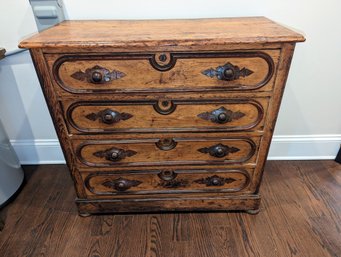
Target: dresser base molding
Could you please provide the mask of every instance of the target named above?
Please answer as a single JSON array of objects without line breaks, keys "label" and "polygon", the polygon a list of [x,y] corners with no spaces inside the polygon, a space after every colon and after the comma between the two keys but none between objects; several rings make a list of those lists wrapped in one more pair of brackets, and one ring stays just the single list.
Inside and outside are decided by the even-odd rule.
[{"label": "dresser base molding", "polygon": [[96,200],[76,199],[80,216],[85,217],[90,214],[103,213],[131,213],[129,212],[142,213],[184,211],[245,211],[250,214],[255,214],[259,212],[259,208],[261,196],[258,193],[253,195],[218,196],[202,197],[160,198],[129,199],[125,198],[124,199]]}]

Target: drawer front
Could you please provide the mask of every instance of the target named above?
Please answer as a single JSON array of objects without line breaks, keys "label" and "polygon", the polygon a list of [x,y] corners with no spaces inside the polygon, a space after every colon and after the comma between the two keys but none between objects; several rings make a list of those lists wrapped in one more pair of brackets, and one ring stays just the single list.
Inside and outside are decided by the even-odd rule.
[{"label": "drawer front", "polygon": [[151,194],[168,193],[219,192],[237,192],[246,189],[251,181],[250,176],[252,170],[235,169],[237,170],[219,169],[217,170],[180,170],[138,171],[133,171],[132,173],[106,172],[88,173],[84,172],[82,175],[85,187],[89,196],[106,196],[124,194]]},{"label": "drawer front", "polygon": [[49,54],[45,56],[55,81],[59,89],[63,89],[68,92],[77,94],[135,92],[170,92],[220,90],[224,91],[235,90],[252,90],[262,88],[263,91],[271,91],[273,84],[273,76],[279,57],[279,50],[265,50],[267,51],[239,52],[182,53],[132,54],[134,53],[91,55],[72,55],[62,56],[55,54]]},{"label": "drawer front", "polygon": [[71,133],[102,133],[125,132],[175,132],[188,131],[192,132],[203,131],[237,131],[255,129],[262,130],[264,121],[263,117],[266,112],[268,104],[268,98],[257,98],[255,99],[235,99],[215,100],[181,101],[174,100],[117,102],[112,102],[108,101],[65,103],[66,115]]},{"label": "drawer front", "polygon": [[78,140],[74,140],[75,150],[79,161],[82,166],[99,167],[141,166],[170,165],[221,165],[233,163],[254,162],[257,148],[260,139],[259,137],[247,138],[179,138],[169,136],[164,138],[156,138],[128,140],[123,140],[89,141],[83,142]]}]

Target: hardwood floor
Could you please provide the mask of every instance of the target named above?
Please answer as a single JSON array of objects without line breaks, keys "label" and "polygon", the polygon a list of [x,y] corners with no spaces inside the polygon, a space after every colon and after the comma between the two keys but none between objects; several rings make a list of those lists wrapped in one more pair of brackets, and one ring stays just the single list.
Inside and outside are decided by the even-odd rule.
[{"label": "hardwood floor", "polygon": [[129,257],[155,256],[166,257],[176,257],[229,256],[238,257],[257,256],[262,257],[295,256],[304,257],[341,256],[341,165],[332,161],[268,161],[261,190],[262,197],[261,210],[257,216],[244,213],[177,213],[130,215],[103,215],[86,218],[79,217],[74,203],[75,193],[66,166],[60,165],[26,166],[27,184],[14,202],[0,212],[5,221],[5,227],[0,233],[0,256],[10,257],[33,256],[62,257],[66,256],[75,257],[79,256],[100,257],[106,256]]}]

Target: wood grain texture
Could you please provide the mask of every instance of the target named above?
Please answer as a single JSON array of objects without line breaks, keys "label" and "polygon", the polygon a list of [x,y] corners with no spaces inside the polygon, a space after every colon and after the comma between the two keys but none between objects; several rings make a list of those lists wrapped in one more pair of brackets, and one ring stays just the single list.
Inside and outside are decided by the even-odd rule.
[{"label": "wood grain texture", "polygon": [[[205,192],[237,192],[246,188],[251,183],[252,170],[234,169],[188,170],[172,170],[167,169],[154,171],[152,170],[136,171],[128,173],[116,171],[114,172],[82,172],[85,186],[90,197],[102,196],[106,197],[120,194],[124,191],[124,194],[151,194],[174,193],[182,192],[182,193]],[[139,181],[134,185],[124,187],[124,180],[131,181]],[[122,179],[122,188],[118,187]]]},{"label": "wood grain texture", "polygon": [[[231,99],[209,100],[202,99],[195,101],[164,100],[154,101],[147,101],[142,99],[139,101],[126,101],[108,102],[104,101],[74,102],[69,102],[65,101],[63,105],[69,126],[69,130],[71,134],[88,133],[145,132],[156,132],[207,131],[223,131],[227,132],[231,131],[254,130],[262,131],[264,123],[264,117],[267,112],[269,98],[242,98],[240,99]],[[101,113],[107,110],[111,110],[119,113],[126,113],[132,116],[128,119],[109,124],[103,120]],[[211,121],[214,117],[206,119],[202,118],[203,114],[212,112],[222,107],[225,108],[226,117],[230,119],[221,123]],[[160,108],[163,110],[172,109],[170,112],[163,113],[158,110]],[[232,114],[240,113],[240,117],[233,118]]]},{"label": "wood grain texture", "polygon": [[[182,210],[248,210],[251,214],[259,210],[260,197],[258,193],[265,163],[294,49],[295,43],[305,40],[302,36],[283,27],[265,18],[250,18],[150,21],[66,21],[21,43],[20,47],[30,47],[32,55],[41,84],[68,165],[75,184],[80,214],[131,211]],[[174,170],[179,168],[186,170],[202,168],[208,172],[211,168],[225,170],[227,174],[202,176],[200,172],[181,176],[186,177],[178,181],[171,179],[161,185],[155,183],[155,174],[142,174],[147,169],[156,170],[165,168]],[[188,191],[223,183],[231,182],[231,188],[226,187],[226,191],[182,193],[180,190],[165,194],[157,194],[163,186],[168,187],[184,186],[186,180],[191,181]],[[245,169],[245,177],[228,178],[227,169]],[[247,190],[242,191],[243,186],[235,186],[242,193],[230,195],[234,179],[248,185]],[[91,188],[113,196],[102,200]],[[133,174],[134,169],[140,169],[140,174]],[[137,193],[148,191],[148,196]],[[113,190],[120,191],[115,196]]]},{"label": "wood grain texture", "polygon": [[67,166],[61,165],[49,165],[25,167],[25,172],[29,182],[14,202],[1,211],[5,221],[5,228],[0,234],[0,256],[12,257],[23,256],[47,256],[51,257],[70,256],[75,257],[92,256],[105,257],[118,256],[122,257],[141,256],[174,257],[184,256],[189,257],[215,257],[238,256],[285,257],[289,256],[312,257],[335,257],[341,255],[340,233],[341,229],[341,165],[332,161],[268,161],[265,170],[263,184],[260,192],[263,196],[260,215],[255,216],[234,212],[143,214],[145,215],[101,215],[82,218],[77,215],[77,209],[73,201],[75,196],[72,181],[69,177]]},{"label": "wood grain texture", "polygon": [[246,18],[205,19],[187,20],[164,20],[120,21],[65,21],[58,25],[21,42],[19,46],[23,48],[46,47],[54,48],[71,47],[122,47],[126,48],[139,46],[142,47],[157,47],[161,45],[171,46],[172,45],[187,46],[213,44],[211,45],[255,43],[297,42],[305,40],[303,36],[276,23],[264,17],[250,17]]},{"label": "wood grain texture", "polygon": [[[56,84],[56,89],[60,94],[73,93],[79,94],[133,92],[163,92],[219,90],[221,91],[248,90],[252,90],[271,91],[274,82],[272,78],[279,58],[279,50],[264,50],[262,51],[226,52],[210,52],[166,53],[170,56],[163,66],[154,63],[157,58],[155,54],[113,53],[112,52],[100,55],[90,54],[46,55],[47,60],[51,74],[55,78]],[[235,75],[238,69],[248,69],[251,73],[246,76],[241,76],[230,80],[220,79],[216,76],[209,76],[203,72],[212,69],[214,70],[226,64],[230,64],[237,67],[233,69]],[[125,75],[116,80],[109,77],[107,82],[99,83],[92,82],[92,75],[95,71],[103,74],[100,76],[104,79],[105,75],[98,69],[92,69],[97,66],[104,68],[111,72],[119,72]],[[74,75],[83,73],[82,78],[87,74],[87,79],[81,79]]]},{"label": "wood grain texture", "polygon": [[271,97],[270,104],[271,108],[268,108],[268,114],[264,129],[264,135],[261,142],[259,147],[260,151],[259,150],[258,166],[255,171],[255,176],[258,183],[255,183],[256,186],[255,191],[259,190],[260,185],[263,174],[263,168],[267,159],[268,153],[270,146],[278,115],[279,110],[287,79],[295,47],[295,44],[288,44],[283,44],[280,60],[278,67],[275,85],[272,98]]},{"label": "wood grain texture", "polygon": [[30,52],[39,80],[50,114],[52,118],[61,147],[72,177],[73,179],[77,194],[80,198],[85,196],[83,187],[81,185],[81,178],[79,173],[75,168],[75,157],[71,149],[72,145],[68,137],[67,128],[63,116],[63,112],[59,103],[56,95],[51,84],[52,82],[50,77],[49,77],[44,57],[40,49],[33,49],[35,50],[30,50]]},{"label": "wood grain texture", "polygon": [[[259,144],[260,137],[249,138],[217,137],[219,138],[210,137],[206,137],[202,135],[195,138],[182,138],[175,134],[169,134],[163,138],[172,138],[178,144],[172,149],[167,151],[159,149],[157,145],[161,138],[151,138],[127,140],[113,140],[83,141],[73,140],[74,150],[78,159],[78,164],[100,168],[101,167],[139,166],[172,165],[202,165],[206,164],[217,165],[224,165],[232,163],[241,163],[245,162],[254,163],[257,157],[257,150],[256,145]],[[208,148],[220,144],[230,148],[235,148],[236,150],[227,152],[226,155],[217,157],[207,152],[198,151],[203,148]],[[113,148],[120,149],[124,151],[133,151],[134,154],[115,160],[107,158],[105,153],[101,154],[100,152],[104,152],[110,153]]]}]

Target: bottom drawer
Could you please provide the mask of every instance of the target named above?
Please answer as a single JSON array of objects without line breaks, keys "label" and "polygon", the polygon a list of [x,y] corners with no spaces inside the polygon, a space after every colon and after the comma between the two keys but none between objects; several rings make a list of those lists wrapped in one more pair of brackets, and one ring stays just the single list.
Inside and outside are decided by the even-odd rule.
[{"label": "bottom drawer", "polygon": [[252,169],[213,169],[211,170],[151,170],[123,172],[122,173],[115,171],[115,173],[111,172],[84,172],[82,175],[88,196],[102,196],[134,194],[147,194],[170,193],[175,193],[179,192],[183,193],[204,192],[237,192],[246,189],[250,183],[252,175]]}]

